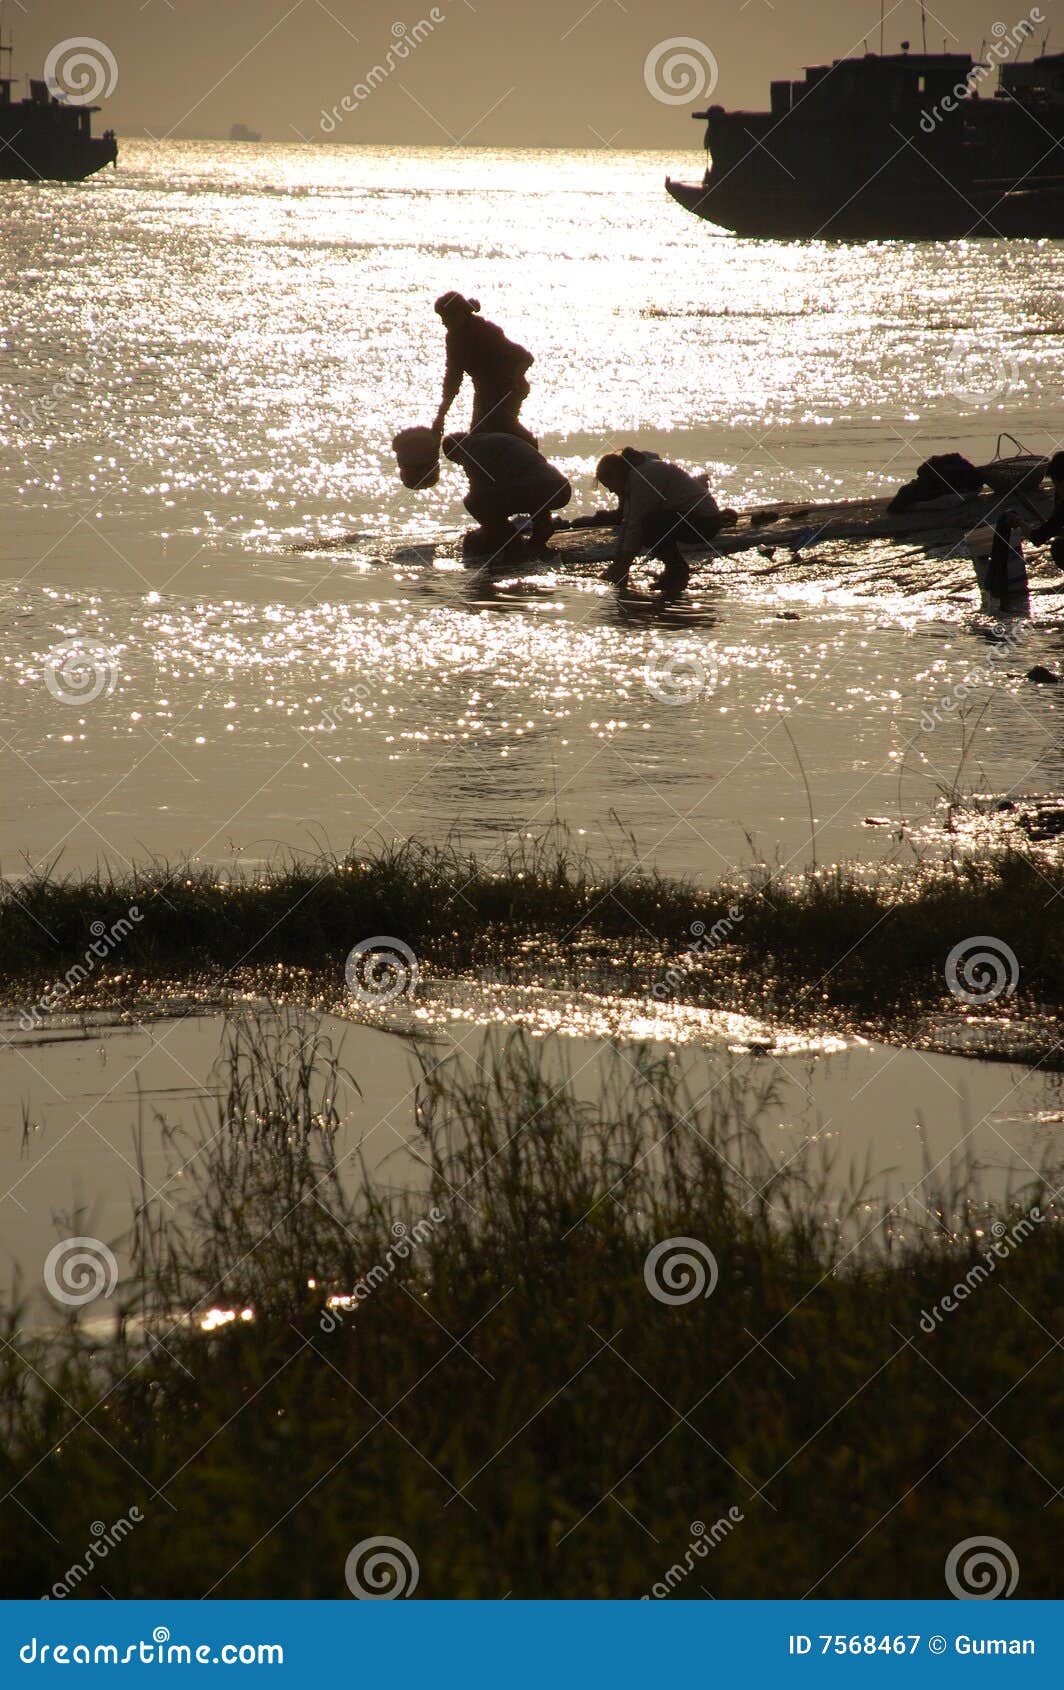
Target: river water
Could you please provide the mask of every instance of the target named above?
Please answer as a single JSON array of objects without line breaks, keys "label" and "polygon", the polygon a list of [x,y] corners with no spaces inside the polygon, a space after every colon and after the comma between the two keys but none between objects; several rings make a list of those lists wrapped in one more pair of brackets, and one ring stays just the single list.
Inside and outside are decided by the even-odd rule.
[{"label": "river water", "polygon": [[[0,184],[0,758],[0,873],[60,860],[63,872],[160,856],[250,867],[284,848],[337,850],[403,835],[460,840],[486,856],[559,820],[585,845],[707,881],[761,853],[797,866],[818,859],[911,859],[943,849],[942,794],[1062,793],[1061,689],[1028,682],[1032,665],[1063,666],[1064,600],[1055,571],[1039,566],[1030,622],[1006,628],[979,615],[969,562],[881,544],[729,561],[697,574],[687,600],[663,617],[619,604],[592,570],[560,564],[525,581],[484,585],[461,566],[462,482],[450,468],[432,493],[403,492],[388,447],[394,431],[433,415],[443,364],[435,295],[457,286],[537,354],[526,418],[575,485],[572,513],[597,508],[592,466],[607,447],[636,442],[708,471],[722,504],[864,496],[901,483],[930,452],[955,449],[984,462],[1004,428],[1034,449],[1057,449],[1064,438],[1064,255],[1054,243],[849,246],[749,243],[718,237],[666,198],[662,179],[698,163],[656,154],[396,150],[126,142],[119,169],[79,186]],[[554,1001],[493,1005],[438,988],[420,1008],[432,1036],[456,1048],[502,1020],[573,1035],[574,1065],[593,1092],[612,1039],[674,1046],[704,1089],[704,1064],[773,1069],[784,1089],[758,1128],[784,1161],[805,1143],[838,1158],[839,1191],[866,1165],[884,1197],[970,1154],[998,1194],[1058,1158],[1059,1097],[1051,1081],[1021,1071],[843,1043],[772,1048],[728,1026],[649,1022]],[[165,1182],[158,1120],[209,1121],[220,1032],[212,1019],[118,1027],[90,1019],[27,1036],[11,1022],[0,1037],[0,1150],[8,1229],[0,1266],[36,1284],[56,1224],[118,1242],[145,1153],[149,1183]],[[399,1038],[354,1030],[362,1093],[349,1128],[402,1181],[393,1154],[414,1129],[409,1048]],[[700,683],[668,703],[646,677],[675,661]],[[69,641],[89,660],[63,663]]]},{"label": "river water", "polygon": [[[0,867],[8,875],[60,855],[65,869],[160,855],[252,864],[277,850],[408,835],[460,838],[485,854],[556,819],[593,850],[633,849],[663,870],[711,879],[759,850],[796,864],[808,860],[812,804],[821,860],[909,851],[936,848],[935,805],[951,782],[993,795],[1062,790],[1059,692],[1023,679],[1033,663],[1060,666],[1063,598],[1047,571],[1024,639],[1008,642],[978,614],[969,565],[882,546],[723,566],[698,575],[688,603],[664,619],[633,616],[587,571],[558,568],[521,585],[483,588],[460,565],[461,480],[449,467],[433,493],[405,493],[394,477],[390,435],[433,414],[443,363],[435,295],[458,286],[537,355],[526,418],[576,487],[572,513],[597,507],[590,471],[602,450],[631,440],[708,471],[723,504],[860,495],[900,483],[930,451],[958,449],[983,462],[1004,427],[1034,449],[1056,448],[1064,435],[1064,255],[1057,243],[846,246],[741,242],[715,235],[664,196],[663,176],[695,171],[698,161],[655,154],[398,150],[127,142],[118,169],[80,186],[0,184],[0,523],[3,804]],[[646,685],[646,665],[678,656],[699,663],[705,684],[686,703],[665,703]],[[56,647],[97,641],[88,676],[63,669]]]}]

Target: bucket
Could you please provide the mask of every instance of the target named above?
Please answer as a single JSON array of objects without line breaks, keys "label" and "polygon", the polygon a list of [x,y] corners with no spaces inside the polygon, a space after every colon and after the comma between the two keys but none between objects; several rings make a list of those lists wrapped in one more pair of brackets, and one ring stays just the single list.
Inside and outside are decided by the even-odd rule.
[{"label": "bucket", "polygon": [[412,427],[401,431],[394,437],[392,444],[396,457],[401,481],[405,487],[412,489],[427,489],[436,485],[440,476],[440,435],[433,429],[422,427]]}]

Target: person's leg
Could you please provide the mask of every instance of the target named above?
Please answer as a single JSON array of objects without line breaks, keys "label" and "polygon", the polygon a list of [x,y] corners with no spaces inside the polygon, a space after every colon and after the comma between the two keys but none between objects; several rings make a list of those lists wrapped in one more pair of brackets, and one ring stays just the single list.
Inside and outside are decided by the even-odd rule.
[{"label": "person's leg", "polygon": [[554,519],[550,510],[537,513],[532,519],[530,538],[531,545],[537,549],[545,549],[554,532]]},{"label": "person's leg", "polygon": [[678,520],[664,548],[671,554],[665,561],[665,571],[655,582],[656,587],[668,595],[676,595],[685,590],[691,578],[691,568],[680,550],[680,542],[697,546],[711,546],[722,525],[719,516],[703,517],[696,516]]},{"label": "person's leg", "polygon": [[677,547],[675,558],[666,563],[662,574],[655,578],[653,585],[654,589],[670,597],[679,596],[686,588],[689,583],[691,575],[691,568]]},{"label": "person's leg", "polygon": [[568,505],[572,497],[572,488],[568,481],[560,480],[552,492],[549,485],[541,497],[536,498],[536,507],[532,514],[531,538],[534,545],[541,547],[545,545],[554,531],[554,513]]},{"label": "person's leg", "polygon": [[603,572],[602,579],[610,584],[623,587],[627,586],[630,570],[630,565],[615,561],[608,566]]},{"label": "person's leg", "polygon": [[684,531],[684,519],[671,510],[650,513],[642,524],[641,547],[648,556],[664,564],[663,573],[653,582],[656,588],[670,595],[682,592],[689,582],[691,571],[680,550],[677,536]]},{"label": "person's leg", "polygon": [[[670,581],[680,581],[686,568],[674,536],[674,531],[679,520],[674,513],[662,510],[648,513],[641,522],[637,552],[664,564],[664,573],[655,584],[661,584],[668,577]],[[603,579],[614,585],[627,586],[631,565],[617,560],[604,571]]]},{"label": "person's leg", "polygon": [[471,491],[464,502],[466,510],[479,526],[475,537],[467,536],[469,543],[465,549],[475,555],[483,555],[505,548],[511,537],[509,518],[510,514],[501,501],[489,494],[482,492],[475,493]]}]

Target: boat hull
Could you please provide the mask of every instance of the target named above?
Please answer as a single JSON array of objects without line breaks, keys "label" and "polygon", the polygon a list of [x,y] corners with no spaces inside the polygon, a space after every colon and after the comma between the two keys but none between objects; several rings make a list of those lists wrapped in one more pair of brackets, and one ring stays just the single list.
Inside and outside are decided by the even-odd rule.
[{"label": "boat hull", "polygon": [[73,139],[41,140],[14,135],[10,139],[0,134],[0,181],[81,181],[118,160],[117,142],[111,137],[77,137]]},{"label": "boat hull", "polygon": [[940,240],[964,238],[1064,238],[1064,178],[1049,179],[1019,186],[1008,183],[970,184],[957,190],[945,184],[941,192],[921,196],[879,193],[868,187],[843,203],[795,184],[788,190],[753,192],[724,178],[715,184],[711,172],[708,181],[698,186],[665,180],[668,194],[687,210],[723,230],[746,237],[778,239],[911,240]]}]

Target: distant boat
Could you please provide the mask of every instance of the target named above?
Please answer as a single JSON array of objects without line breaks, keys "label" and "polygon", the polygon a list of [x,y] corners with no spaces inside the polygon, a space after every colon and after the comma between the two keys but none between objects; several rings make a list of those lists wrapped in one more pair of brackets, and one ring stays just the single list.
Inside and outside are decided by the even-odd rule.
[{"label": "distant boat", "polygon": [[29,98],[15,100],[12,94],[15,79],[11,73],[12,46],[0,40],[0,180],[81,180],[109,164],[117,164],[118,149],[114,131],[108,130],[99,139],[91,133],[91,117],[100,107],[67,101],[52,94],[44,80],[31,80]]},{"label": "distant boat", "polygon": [[253,130],[242,123],[234,123],[230,131],[229,138],[230,142],[246,142],[257,143],[262,141],[262,134]]},{"label": "distant boat", "polygon": [[992,98],[978,95],[992,68],[963,54],[910,53],[905,42],[901,54],[864,56],[806,69],[804,82],[773,81],[770,112],[730,112],[719,106],[692,115],[705,122],[709,167],[700,186],[666,180],[667,191],[687,210],[737,235],[775,238],[942,239],[981,236],[1064,238],[1064,178],[1060,150],[1064,137],[1064,55],[1044,55],[1025,65],[1000,63],[999,84]]}]

